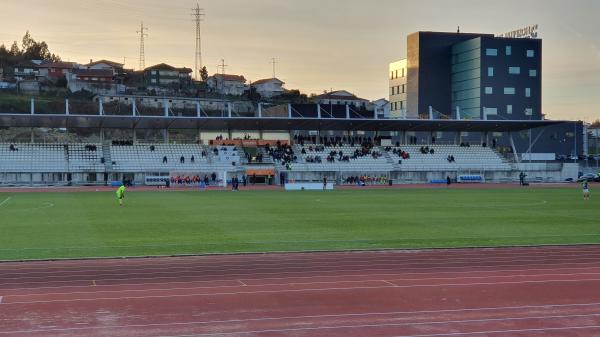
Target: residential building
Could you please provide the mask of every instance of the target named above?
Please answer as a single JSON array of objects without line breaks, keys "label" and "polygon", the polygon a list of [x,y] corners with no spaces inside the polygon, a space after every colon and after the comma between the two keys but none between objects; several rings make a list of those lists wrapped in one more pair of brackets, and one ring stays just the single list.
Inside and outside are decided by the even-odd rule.
[{"label": "residential building", "polygon": [[281,95],[286,90],[283,88],[284,82],[276,78],[269,78],[267,79],[261,79],[251,83],[251,87],[255,89],[258,94],[262,97],[266,98],[270,98]]},{"label": "residential building", "polygon": [[93,70],[107,70],[107,69],[112,71],[114,75],[121,74],[125,71],[124,70],[123,68],[124,64],[116,62],[105,60],[94,61],[90,59],[90,63],[83,65],[82,68]]},{"label": "residential building", "polygon": [[68,78],[70,73],[76,68],[78,67],[76,63],[72,62],[47,62],[41,64],[38,66],[39,72],[39,77],[48,81],[55,82],[62,78]]},{"label": "residential building", "polygon": [[163,63],[146,68],[144,72],[145,81],[148,86],[179,86],[191,83],[191,77],[192,69],[186,68],[179,68]]},{"label": "residential building", "polygon": [[[541,92],[541,64],[542,42],[537,38],[515,38],[497,37],[491,34],[470,33],[422,32],[417,32],[407,36],[406,85],[406,97],[407,115],[411,118],[428,114],[430,109],[449,118],[473,119],[536,120],[542,119]],[[390,79],[391,87],[399,85]],[[395,102],[395,94],[390,96],[390,101]],[[397,66],[391,63],[390,69]]]},{"label": "residential building", "polygon": [[382,98],[371,102],[371,104],[374,109],[375,116],[377,116],[377,118],[386,118],[384,119],[392,118],[391,113],[391,105],[389,101],[384,98]]},{"label": "residential building", "polygon": [[207,78],[207,84],[210,89],[214,92],[224,95],[228,95],[241,96],[249,88],[246,84],[246,80],[243,75],[221,74],[216,74]]},{"label": "residential building", "polygon": [[[407,60],[403,59],[392,63],[389,66],[389,92],[390,114],[390,118],[408,118],[407,113],[407,96],[406,92],[407,74]],[[416,117],[415,115],[410,117]]]},{"label": "residential building", "polygon": [[369,105],[369,101],[366,99],[360,98],[353,94],[347,91],[342,90],[328,92],[314,97],[312,99],[315,103],[322,104],[332,104],[351,105],[357,108],[365,108]]},{"label": "residential building", "polygon": [[39,75],[39,70],[38,68],[42,61],[33,60],[35,61],[26,60],[28,61],[23,61],[15,65],[14,72],[14,76],[17,81],[30,80],[36,80]]}]

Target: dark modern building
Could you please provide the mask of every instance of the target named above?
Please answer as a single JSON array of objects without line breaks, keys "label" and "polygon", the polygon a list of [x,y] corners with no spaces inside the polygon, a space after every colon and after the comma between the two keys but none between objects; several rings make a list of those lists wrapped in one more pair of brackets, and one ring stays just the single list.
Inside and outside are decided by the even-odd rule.
[{"label": "dark modern building", "polygon": [[[485,34],[432,32],[417,32],[407,36],[406,87],[405,101],[399,105],[406,106],[406,116],[415,118],[420,114],[429,114],[430,107],[435,111],[451,118],[470,119],[531,120],[542,120],[541,92],[541,65],[542,43],[540,38],[508,38]],[[391,103],[395,99],[390,97]]]},{"label": "dark modern building", "polygon": [[[425,32],[416,32],[407,36],[407,58],[389,64],[391,116],[395,118],[422,119],[501,120],[543,120],[542,99],[542,40],[536,37],[506,37],[477,33]],[[583,125],[580,121],[537,128],[510,133],[499,130],[490,133],[485,137],[504,148],[515,148],[519,153],[527,151],[566,154],[581,153]],[[475,141],[481,137],[479,133],[463,132],[465,139]],[[439,134],[439,140],[447,141],[447,135]]]}]

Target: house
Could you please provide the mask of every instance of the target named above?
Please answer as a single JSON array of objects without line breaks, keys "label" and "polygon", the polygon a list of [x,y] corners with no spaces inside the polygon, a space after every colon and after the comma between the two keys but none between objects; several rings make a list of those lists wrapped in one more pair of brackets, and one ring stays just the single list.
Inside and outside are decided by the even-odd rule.
[{"label": "house", "polygon": [[271,98],[280,95],[286,91],[283,87],[284,82],[276,78],[270,78],[266,79],[261,79],[251,83],[251,87],[255,89],[258,94],[262,97],[267,98]]},{"label": "house", "polygon": [[148,86],[176,86],[191,84],[191,77],[192,69],[188,68],[179,68],[163,63],[146,68],[144,71],[144,75],[145,81]]},{"label": "house", "polygon": [[113,82],[114,78],[114,73],[112,69],[73,69],[71,73],[70,80],[75,80],[80,81],[102,83],[109,83]]},{"label": "house", "polygon": [[115,82],[116,75],[113,73],[113,69],[89,69],[81,68],[79,69],[73,69],[67,78],[68,82],[68,87],[71,92],[75,92],[83,90],[89,91],[95,93],[103,93],[103,94],[119,92],[117,84]]},{"label": "house", "polygon": [[40,64],[38,67],[39,71],[39,77],[48,81],[55,82],[62,78],[68,78],[73,69],[77,68],[77,64],[73,62],[48,62]]},{"label": "house", "polygon": [[84,65],[81,67],[85,69],[96,70],[110,70],[112,71],[114,75],[121,74],[124,72],[124,64],[116,62],[105,60],[94,61],[90,59],[90,63]]},{"label": "house", "polygon": [[15,79],[19,81],[26,80],[35,80],[39,75],[39,70],[38,68],[42,61],[36,60],[31,61],[27,60],[19,63],[15,65],[14,72]]},{"label": "house", "polygon": [[315,103],[322,104],[332,104],[351,105],[358,108],[367,108],[369,101],[366,99],[360,98],[353,94],[347,91],[343,90],[340,90],[323,93],[325,94],[318,95],[312,98]]},{"label": "house", "polygon": [[207,84],[210,89],[214,92],[224,95],[228,95],[241,96],[249,87],[245,84],[246,80],[243,75],[220,74],[216,74],[207,78]]},{"label": "house", "polygon": [[379,118],[390,118],[391,105],[389,101],[383,98],[382,98],[371,102],[371,104],[374,109],[375,115]]}]

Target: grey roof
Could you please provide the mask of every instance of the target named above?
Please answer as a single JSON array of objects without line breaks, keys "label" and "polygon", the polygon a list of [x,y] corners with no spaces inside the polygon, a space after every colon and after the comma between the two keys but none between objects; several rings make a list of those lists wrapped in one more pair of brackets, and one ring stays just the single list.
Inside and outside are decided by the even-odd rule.
[{"label": "grey roof", "polygon": [[373,119],[297,118],[217,117],[167,117],[145,116],[78,115],[50,114],[40,115],[22,114],[0,114],[0,127],[40,127],[63,128],[124,128],[161,129],[165,128],[180,129],[225,130],[343,130],[384,131],[470,131],[474,132],[495,131],[501,132],[516,131],[564,123],[569,121],[528,120],[494,121],[472,120],[427,120],[409,119],[405,120]]}]

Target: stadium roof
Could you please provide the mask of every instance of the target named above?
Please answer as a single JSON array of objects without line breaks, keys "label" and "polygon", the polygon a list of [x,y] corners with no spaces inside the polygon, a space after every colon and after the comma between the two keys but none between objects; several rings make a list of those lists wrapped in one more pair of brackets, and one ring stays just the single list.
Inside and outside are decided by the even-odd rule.
[{"label": "stadium roof", "polygon": [[523,120],[500,121],[468,120],[430,120],[408,119],[404,120],[374,119],[311,118],[241,117],[180,117],[138,116],[91,115],[13,114],[0,114],[0,127],[35,127],[58,128],[113,128],[166,129],[237,130],[345,130],[380,131],[442,131],[501,132],[516,131],[564,123],[569,121],[559,121],[537,120],[533,121]]}]

